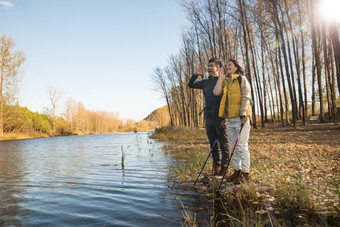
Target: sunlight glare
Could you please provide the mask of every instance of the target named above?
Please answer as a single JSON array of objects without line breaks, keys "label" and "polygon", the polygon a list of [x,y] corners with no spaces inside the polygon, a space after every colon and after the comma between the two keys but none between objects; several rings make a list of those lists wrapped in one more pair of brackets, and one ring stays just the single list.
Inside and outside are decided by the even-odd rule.
[{"label": "sunlight glare", "polygon": [[340,22],[340,15],[339,11],[340,7],[340,0],[324,0],[321,2],[321,6],[320,9],[322,17],[323,17],[328,20]]}]

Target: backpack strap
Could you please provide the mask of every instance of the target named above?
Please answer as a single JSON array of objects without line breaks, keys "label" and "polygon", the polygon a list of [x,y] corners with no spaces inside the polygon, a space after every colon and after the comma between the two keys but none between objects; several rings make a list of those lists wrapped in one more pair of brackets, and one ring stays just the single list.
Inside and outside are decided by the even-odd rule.
[{"label": "backpack strap", "polygon": [[238,80],[240,87],[242,82],[242,77],[240,74],[238,77],[233,80],[233,82],[236,80]]},{"label": "backpack strap", "polygon": [[237,79],[239,83],[240,87],[241,86],[242,80],[242,76],[241,75],[237,77]]}]

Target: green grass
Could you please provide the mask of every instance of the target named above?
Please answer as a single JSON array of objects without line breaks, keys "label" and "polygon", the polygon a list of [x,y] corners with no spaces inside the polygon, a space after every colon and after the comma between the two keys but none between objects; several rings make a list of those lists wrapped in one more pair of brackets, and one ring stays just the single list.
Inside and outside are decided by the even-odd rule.
[{"label": "green grass", "polygon": [[297,163],[295,163],[296,171],[298,171],[294,174],[286,174],[284,175],[293,179],[290,181],[278,182],[277,189],[275,193],[281,208],[286,212],[294,212],[298,211],[315,212],[315,206],[312,201],[309,197],[309,192],[308,187],[303,180],[302,163],[299,157],[297,156]]},{"label": "green grass", "polygon": [[[205,150],[199,149],[201,150],[193,149],[184,149],[186,150],[181,150],[173,152],[174,158],[174,159],[179,160],[189,160],[191,161],[187,161],[182,165],[177,165],[172,168],[174,168],[173,170],[178,178],[182,179],[182,180],[190,178],[191,179],[195,178],[199,172],[202,168],[207,157],[209,153],[210,152]],[[206,164],[204,168],[204,172],[209,172],[211,169],[212,163],[211,159],[209,159]]]}]

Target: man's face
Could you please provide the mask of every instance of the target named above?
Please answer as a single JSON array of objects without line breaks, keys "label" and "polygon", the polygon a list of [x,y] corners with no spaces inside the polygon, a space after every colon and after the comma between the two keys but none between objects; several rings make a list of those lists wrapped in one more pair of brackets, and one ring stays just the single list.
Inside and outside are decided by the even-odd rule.
[{"label": "man's face", "polygon": [[217,75],[218,69],[218,68],[215,63],[216,62],[212,62],[208,64],[208,70],[209,76],[212,76]]}]

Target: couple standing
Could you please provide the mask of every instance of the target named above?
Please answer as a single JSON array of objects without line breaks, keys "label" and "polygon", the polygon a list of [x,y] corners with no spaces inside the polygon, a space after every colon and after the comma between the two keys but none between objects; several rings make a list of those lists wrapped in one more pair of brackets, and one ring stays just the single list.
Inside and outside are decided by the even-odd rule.
[{"label": "couple standing", "polygon": [[[236,60],[232,59],[228,61],[225,68],[226,76],[220,60],[216,58],[209,59],[208,68],[209,78],[196,81],[199,76],[203,76],[204,66],[199,66],[196,72],[191,78],[188,84],[189,88],[202,89],[203,91],[205,100],[204,115],[205,117],[206,131],[212,149],[213,165],[213,170],[212,175],[219,179],[225,178],[227,182],[239,183],[243,181],[249,181],[250,155],[248,147],[248,142],[250,130],[250,120],[251,114],[249,101],[251,89],[249,83],[244,75],[244,71],[240,65]],[[242,122],[244,126],[241,133],[234,153],[232,158],[235,170],[232,175],[228,176],[227,165],[229,158],[229,142],[233,148],[240,130]],[[212,147],[216,138],[217,140],[216,146]]]}]

